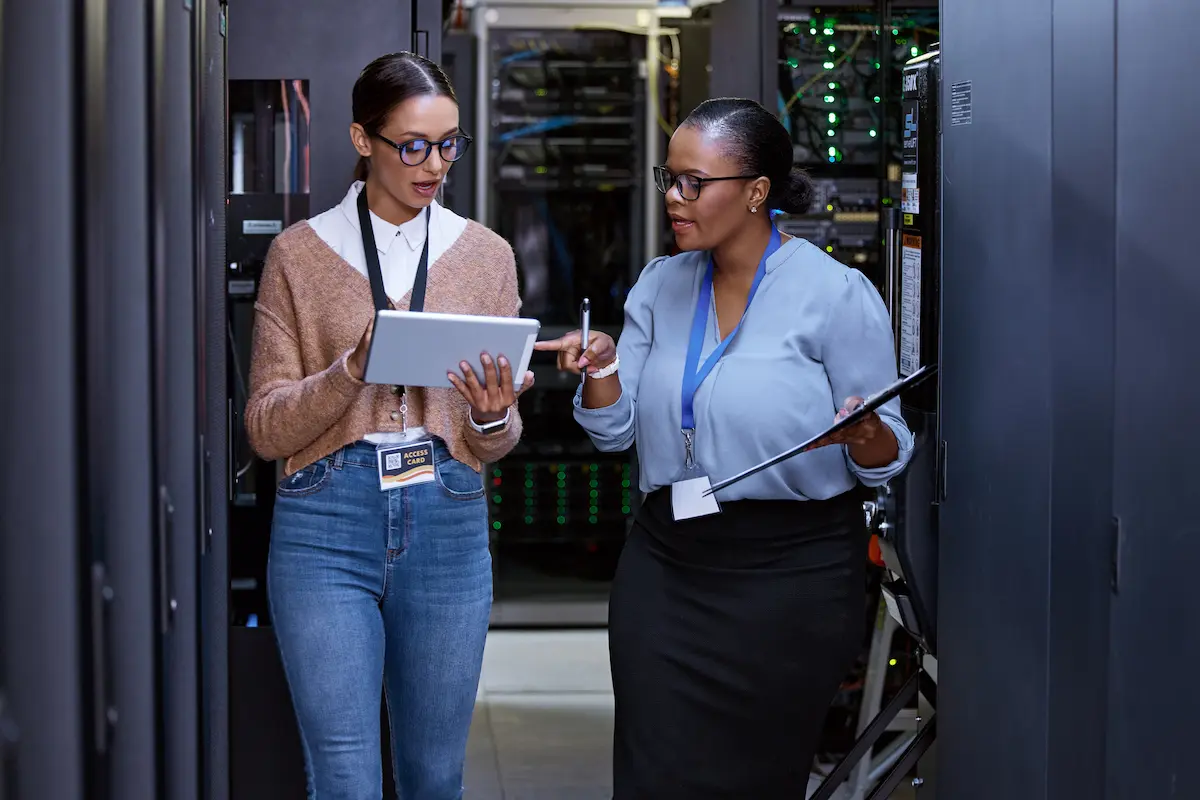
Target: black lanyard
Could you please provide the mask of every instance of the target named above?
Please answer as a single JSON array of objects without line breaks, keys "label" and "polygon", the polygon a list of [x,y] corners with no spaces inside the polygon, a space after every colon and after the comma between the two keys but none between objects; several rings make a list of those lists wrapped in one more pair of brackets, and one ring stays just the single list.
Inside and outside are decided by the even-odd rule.
[{"label": "black lanyard", "polygon": [[[378,311],[388,310],[391,306],[384,283],[369,210],[365,183],[358,197],[358,210],[362,239],[375,306]],[[432,208],[428,207],[426,212],[425,237],[412,290],[409,310],[416,312],[423,311],[428,271],[429,235],[430,219]]]}]

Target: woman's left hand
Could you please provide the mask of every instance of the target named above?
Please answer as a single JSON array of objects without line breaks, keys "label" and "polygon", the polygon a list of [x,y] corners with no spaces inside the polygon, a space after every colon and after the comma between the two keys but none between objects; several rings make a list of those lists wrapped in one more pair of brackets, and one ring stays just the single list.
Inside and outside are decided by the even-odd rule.
[{"label": "woman's left hand", "polygon": [[465,361],[459,364],[462,374],[448,373],[450,381],[471,407],[471,417],[478,424],[485,424],[503,419],[519,397],[534,384],[533,372],[526,372],[523,383],[519,390],[515,390],[510,362],[502,355],[494,361],[486,351],[480,358],[484,374],[482,384],[469,363]]},{"label": "woman's left hand", "polygon": [[[876,412],[872,412],[860,422],[848,428],[842,430],[829,437],[828,444],[866,445],[883,433],[882,429],[886,427]],[[846,399],[841,408],[835,416],[835,421],[839,421],[848,416],[865,403],[862,397],[851,397]]]},{"label": "woman's left hand", "polygon": [[[885,466],[896,459],[898,451],[898,444],[890,427],[883,422],[877,413],[872,412],[859,422],[819,441],[814,448],[832,445],[847,445],[852,459],[862,467],[871,468]],[[836,416],[835,421],[843,419],[866,402],[861,397],[851,397],[846,399]]]}]

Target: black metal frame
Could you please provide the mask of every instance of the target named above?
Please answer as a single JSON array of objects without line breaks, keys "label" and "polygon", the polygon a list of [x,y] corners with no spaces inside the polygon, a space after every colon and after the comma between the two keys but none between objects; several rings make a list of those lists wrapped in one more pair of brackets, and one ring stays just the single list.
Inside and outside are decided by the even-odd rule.
[{"label": "black metal frame", "polygon": [[[937,691],[936,684],[924,669],[919,668],[905,682],[891,700],[875,717],[855,742],[853,746],[808,800],[831,800],[838,788],[851,777],[853,771],[862,759],[869,756],[878,740],[887,730],[888,726],[908,704],[920,694],[936,709]],[[936,736],[936,718],[931,718],[926,721],[900,758],[870,795],[867,800],[886,800],[933,743]],[[922,657],[918,653],[918,664]]]}]

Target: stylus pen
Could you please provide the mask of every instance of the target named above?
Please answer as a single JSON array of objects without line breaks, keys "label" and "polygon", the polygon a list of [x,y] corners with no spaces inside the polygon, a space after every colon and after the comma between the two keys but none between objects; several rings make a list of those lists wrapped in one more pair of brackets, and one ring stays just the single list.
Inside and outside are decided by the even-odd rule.
[{"label": "stylus pen", "polygon": [[[590,299],[585,297],[581,304],[581,357],[587,351],[590,337]],[[587,374],[587,369],[586,367],[581,370],[581,383],[586,380]]]}]

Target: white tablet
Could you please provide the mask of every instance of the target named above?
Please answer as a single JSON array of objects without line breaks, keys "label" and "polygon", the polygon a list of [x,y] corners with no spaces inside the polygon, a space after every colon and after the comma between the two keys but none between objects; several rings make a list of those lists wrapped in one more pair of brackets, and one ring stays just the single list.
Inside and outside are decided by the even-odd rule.
[{"label": "white tablet", "polygon": [[494,359],[504,355],[511,364],[514,387],[519,387],[527,370],[540,329],[540,322],[534,319],[386,310],[378,311],[365,370],[365,382],[402,386],[447,388],[452,386],[447,376],[448,371],[461,375],[460,363],[465,361],[475,368],[477,377],[483,380],[483,371],[480,358],[485,351]]}]

